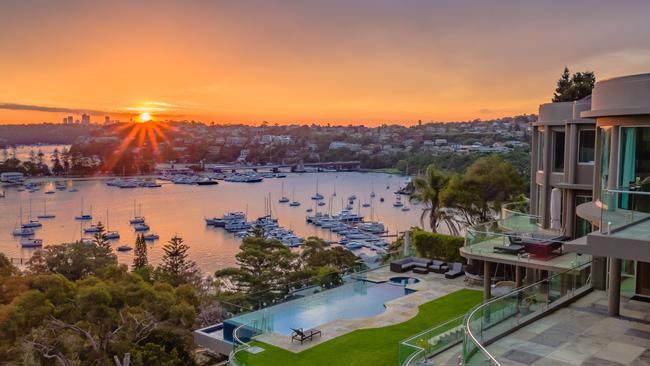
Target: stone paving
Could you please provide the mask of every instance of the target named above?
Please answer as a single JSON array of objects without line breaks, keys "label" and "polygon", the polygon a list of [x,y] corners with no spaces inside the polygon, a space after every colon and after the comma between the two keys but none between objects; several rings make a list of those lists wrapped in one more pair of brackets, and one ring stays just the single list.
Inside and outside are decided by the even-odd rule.
[{"label": "stone paving", "polygon": [[377,328],[401,323],[410,319],[417,315],[419,306],[463,288],[467,288],[462,277],[457,279],[445,279],[444,275],[431,273],[424,275],[416,274],[409,272],[400,274],[392,272],[386,267],[367,273],[367,280],[375,282],[386,282],[392,277],[414,277],[421,281],[406,287],[417,292],[384,303],[386,308],[384,312],[375,316],[359,319],[339,319],[316,327],[322,331],[322,337],[317,337],[312,341],[308,341],[301,345],[299,342],[291,342],[291,338],[277,333],[262,334],[255,339],[294,352],[300,352],[329,340],[343,335],[358,329]]},{"label": "stone paving", "polygon": [[[504,366],[508,365],[519,366],[523,365],[538,366],[550,365],[565,366],[650,366],[650,303],[622,299],[621,308],[621,317],[607,317],[607,297],[604,291],[594,291],[567,307],[559,310],[495,342],[487,347],[488,351]],[[458,356],[459,346],[453,350],[438,356],[433,360],[435,365],[455,364]]]},{"label": "stone paving", "polygon": [[[621,316],[614,318],[607,316],[607,294],[602,291],[594,291],[565,308],[561,309],[487,346],[488,351],[504,366],[650,366],[650,303],[635,301],[623,298],[621,304]],[[458,358],[461,347],[457,346],[429,360],[427,364],[440,366],[447,365],[458,365]]]}]

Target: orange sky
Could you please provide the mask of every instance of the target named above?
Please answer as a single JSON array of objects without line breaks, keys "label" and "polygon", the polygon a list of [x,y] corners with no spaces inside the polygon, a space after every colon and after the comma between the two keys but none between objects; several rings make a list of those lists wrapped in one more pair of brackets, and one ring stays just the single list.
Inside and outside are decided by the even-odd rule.
[{"label": "orange sky", "polygon": [[650,71],[649,1],[546,1],[380,0],[134,1],[34,1],[7,0],[0,7],[0,123],[59,121],[71,111],[77,119],[83,110],[93,111],[92,121],[101,121],[106,113],[123,120],[147,107],[156,118],[197,119],[207,122],[279,123],[302,122],[378,124],[384,122],[413,123],[419,119],[444,121],[494,117],[535,112],[538,104],[548,101],[564,65],[576,70],[594,70],[599,78]]}]

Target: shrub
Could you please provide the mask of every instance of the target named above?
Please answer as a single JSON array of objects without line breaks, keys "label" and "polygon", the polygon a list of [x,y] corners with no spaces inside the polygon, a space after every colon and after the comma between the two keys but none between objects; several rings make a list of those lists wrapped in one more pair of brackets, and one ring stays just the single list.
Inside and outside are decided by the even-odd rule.
[{"label": "shrub", "polygon": [[464,261],[460,254],[459,250],[464,244],[464,238],[460,237],[436,233],[433,233],[421,230],[414,230],[412,235],[414,245],[419,255],[426,258],[442,260],[448,262],[459,262]]}]

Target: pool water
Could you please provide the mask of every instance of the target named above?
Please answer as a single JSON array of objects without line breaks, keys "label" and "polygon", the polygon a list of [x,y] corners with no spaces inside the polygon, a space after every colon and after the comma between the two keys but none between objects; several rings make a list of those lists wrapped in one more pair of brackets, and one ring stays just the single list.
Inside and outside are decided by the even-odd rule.
[{"label": "pool water", "polygon": [[[291,328],[314,328],[337,319],[352,319],[369,317],[382,313],[385,309],[384,303],[403,296],[411,292],[403,287],[388,283],[375,283],[364,281],[356,281],[351,283],[302,298],[290,301],[236,317],[230,319],[224,322],[225,327],[232,329],[242,324],[249,324],[256,320],[256,328],[264,332],[273,332],[285,335],[291,335]],[[226,330],[226,339],[230,340],[232,331]]]},{"label": "pool water", "polygon": [[401,285],[405,286],[410,284],[414,284],[420,282],[420,280],[416,278],[412,277],[392,277],[391,279],[390,277],[390,282]]}]

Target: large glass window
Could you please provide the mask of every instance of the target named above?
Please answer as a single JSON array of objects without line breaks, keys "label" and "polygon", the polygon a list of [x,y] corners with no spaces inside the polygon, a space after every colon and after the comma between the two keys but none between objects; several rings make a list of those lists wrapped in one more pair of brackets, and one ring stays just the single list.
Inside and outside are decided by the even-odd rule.
[{"label": "large glass window", "polygon": [[[634,190],[641,191],[650,192],[650,127],[622,127],[620,141],[620,165],[619,169],[620,179],[620,186],[629,187]],[[645,212],[650,212],[650,197],[646,195],[621,194],[619,203],[621,208]]]},{"label": "large glass window", "polygon": [[601,191],[608,188],[609,172],[609,158],[610,150],[611,128],[602,128],[600,135],[600,144],[601,148],[600,161],[601,161],[600,168],[600,189]]},{"label": "large glass window", "polygon": [[578,162],[585,164],[594,164],[595,148],[595,130],[580,130],[579,135],[579,151]]},{"label": "large glass window", "polygon": [[553,172],[564,172],[564,162],[565,140],[565,131],[553,131]]},{"label": "large glass window", "polygon": [[537,154],[537,166],[539,171],[543,171],[544,169],[544,159],[545,155],[544,144],[544,130],[542,129],[538,129],[537,135],[538,133]]}]

